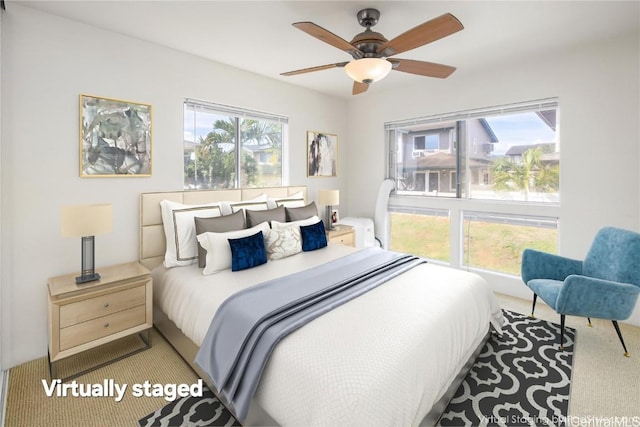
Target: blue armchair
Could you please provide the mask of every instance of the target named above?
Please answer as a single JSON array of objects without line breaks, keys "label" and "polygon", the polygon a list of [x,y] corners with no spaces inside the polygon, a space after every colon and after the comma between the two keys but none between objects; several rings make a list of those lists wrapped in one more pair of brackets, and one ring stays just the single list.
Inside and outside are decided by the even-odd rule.
[{"label": "blue armchair", "polygon": [[640,234],[630,231],[612,227],[605,227],[597,233],[584,261],[575,260],[526,248],[522,255],[521,274],[523,282],[534,292],[531,317],[534,317],[535,304],[538,296],[561,316],[560,348],[563,348],[565,316],[570,315],[587,317],[591,327],[591,318],[599,318],[611,320],[625,352],[625,356],[629,357],[617,320],[626,320],[631,315],[640,294]]}]

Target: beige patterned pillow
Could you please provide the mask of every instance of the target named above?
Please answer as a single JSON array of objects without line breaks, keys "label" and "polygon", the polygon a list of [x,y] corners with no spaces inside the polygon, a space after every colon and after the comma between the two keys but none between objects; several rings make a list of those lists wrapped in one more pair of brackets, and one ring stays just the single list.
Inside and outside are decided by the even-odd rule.
[{"label": "beige patterned pillow", "polygon": [[268,260],[278,260],[302,252],[302,240],[299,226],[291,226],[280,229],[273,229],[269,230],[265,237],[265,243]]}]

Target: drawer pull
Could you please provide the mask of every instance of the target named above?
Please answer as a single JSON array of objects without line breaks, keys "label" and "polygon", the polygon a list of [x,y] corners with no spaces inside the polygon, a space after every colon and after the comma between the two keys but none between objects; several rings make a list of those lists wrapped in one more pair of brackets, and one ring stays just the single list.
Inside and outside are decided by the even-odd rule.
[{"label": "drawer pull", "polygon": [[109,323],[107,322],[103,324],[105,325],[104,326],[105,328],[109,327]]},{"label": "drawer pull", "polygon": [[104,308],[108,308],[110,304],[111,303],[108,302],[104,303]]}]

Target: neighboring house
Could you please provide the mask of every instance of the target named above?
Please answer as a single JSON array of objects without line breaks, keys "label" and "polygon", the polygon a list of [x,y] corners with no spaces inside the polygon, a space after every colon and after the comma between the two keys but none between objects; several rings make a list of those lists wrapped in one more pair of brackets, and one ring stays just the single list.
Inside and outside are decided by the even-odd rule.
[{"label": "neighboring house", "polygon": [[456,122],[434,125],[422,129],[404,132],[397,159],[402,173],[399,184],[401,188],[412,191],[419,191],[433,193],[450,193],[455,196],[457,183],[456,164],[456,135],[458,131],[465,133],[471,142],[467,168],[471,185],[490,185],[489,166],[491,162],[490,154],[493,150],[493,144],[498,142],[497,137],[485,119],[481,118],[458,123],[463,127],[466,122],[466,129],[456,129]]},{"label": "neighboring house", "polygon": [[542,163],[559,163],[559,153],[556,152],[556,143],[540,143],[542,144],[520,145],[510,147],[504,156],[510,159],[513,163],[520,164],[522,161],[522,155],[528,150],[530,149],[541,148],[541,157],[540,159]]},{"label": "neighboring house", "polygon": [[[263,167],[272,163],[270,159],[274,152],[272,144],[268,143],[260,143],[252,141],[248,141],[243,144],[242,148],[246,151],[250,152],[257,163]],[[280,162],[280,155],[278,158],[278,165]]]}]

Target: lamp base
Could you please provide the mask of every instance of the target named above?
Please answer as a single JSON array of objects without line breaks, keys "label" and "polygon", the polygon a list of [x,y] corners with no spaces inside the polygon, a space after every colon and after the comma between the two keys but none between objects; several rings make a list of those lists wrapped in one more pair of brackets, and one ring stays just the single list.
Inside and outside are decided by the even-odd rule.
[{"label": "lamp base", "polygon": [[326,220],[325,229],[328,230],[332,230],[335,228],[332,221],[332,217],[331,213],[332,209],[332,206],[328,205],[327,207],[326,205]]},{"label": "lamp base", "polygon": [[76,277],[76,284],[83,284],[89,282],[95,281],[100,279],[102,277],[97,273],[92,273],[94,274],[85,275]]}]

